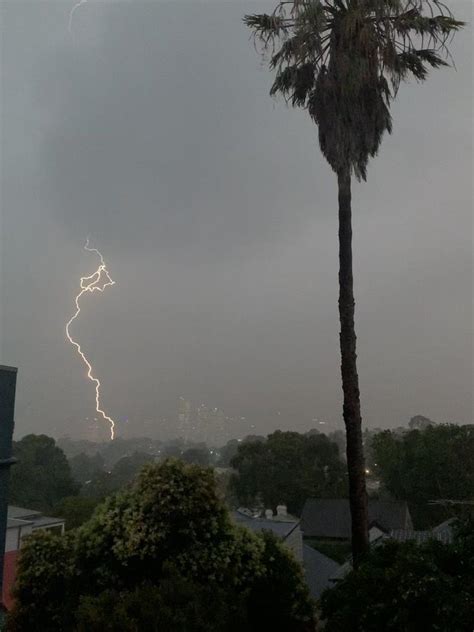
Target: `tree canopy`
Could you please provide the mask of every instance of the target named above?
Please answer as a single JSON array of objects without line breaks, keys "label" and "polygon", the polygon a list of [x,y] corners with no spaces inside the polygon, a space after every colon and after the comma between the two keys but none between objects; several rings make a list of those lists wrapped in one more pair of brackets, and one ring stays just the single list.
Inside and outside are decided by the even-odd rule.
[{"label": "tree canopy", "polygon": [[67,530],[79,527],[91,517],[98,502],[96,499],[80,495],[64,497],[54,509],[53,512],[56,516],[62,517],[65,521],[65,525]]},{"label": "tree canopy", "polygon": [[192,463],[205,466],[210,464],[211,456],[208,447],[193,447],[195,448],[190,448],[184,451],[181,457],[184,462],[188,463]]},{"label": "tree canopy", "polygon": [[38,435],[30,434],[13,443],[13,454],[18,462],[11,470],[9,490],[9,504],[15,504],[47,513],[52,511],[63,498],[77,493],[79,486],[73,479],[70,467],[62,450],[56,445],[55,440],[45,435]]},{"label": "tree canopy", "polygon": [[419,527],[430,526],[430,522],[445,518],[438,508],[428,506],[429,501],[444,500],[474,500],[474,425],[462,425],[426,425],[423,430],[412,430],[400,435],[388,430],[373,436],[370,442],[370,451],[374,473],[380,478],[382,489],[388,492],[392,497],[408,501],[412,514]]},{"label": "tree canopy", "polygon": [[357,571],[353,571],[333,589],[325,592],[322,598],[322,616],[326,621],[325,632],[418,632],[422,630],[428,632],[444,631],[457,632],[471,632],[474,619],[474,541],[472,536],[474,524],[471,520],[452,545],[448,545],[433,541],[421,546],[411,543],[390,542],[374,549]]},{"label": "tree canopy", "polygon": [[115,590],[104,591],[97,596],[90,596],[83,598],[77,612],[77,632],[99,631],[104,632],[135,632],[143,630],[154,632],[169,630],[175,632],[220,632],[224,630],[238,630],[242,623],[237,598],[234,609],[228,606],[228,595],[221,587],[201,585],[191,579],[183,577],[171,566],[164,577],[156,584],[145,582],[132,589],[119,591]]},{"label": "tree canopy", "polygon": [[[213,615],[223,610],[221,632],[257,630],[269,621],[273,629],[283,632],[289,629],[304,632],[314,629],[314,612],[300,567],[289,552],[270,535],[259,536],[233,524],[217,494],[212,470],[174,460],[169,460],[157,465],[146,464],[133,484],[105,501],[86,524],[62,537],[47,533],[41,533],[30,537],[22,550],[15,595],[16,605],[9,618],[8,631],[18,631],[30,628],[38,631],[102,629],[118,632],[137,629],[198,631],[212,628]],[[271,602],[273,594],[278,596],[270,611],[263,611],[257,604]],[[195,593],[187,607],[178,608],[190,593]],[[146,628],[145,622],[156,620],[155,627]],[[203,627],[194,626],[196,621],[203,621]]]},{"label": "tree canopy", "polygon": [[134,452],[133,454],[122,457],[116,461],[110,471],[96,469],[91,479],[86,481],[81,490],[81,494],[88,498],[92,498],[98,501],[102,500],[107,496],[119,490],[132,481],[143,465],[153,462],[155,458],[151,455],[143,452]]},{"label": "tree canopy", "polygon": [[68,459],[74,479],[79,483],[84,484],[98,474],[104,471],[104,458],[98,453],[91,455],[82,452]]},{"label": "tree canopy", "polygon": [[307,497],[320,497],[347,495],[345,466],[339,456],[338,446],[330,441],[324,434],[306,435],[295,432],[276,431],[268,436],[265,441],[252,442],[248,441],[240,444],[236,455],[231,462],[237,473],[232,479],[231,484],[241,504],[250,506],[260,501],[268,508],[275,508],[280,504],[286,504],[290,512],[299,515]]}]

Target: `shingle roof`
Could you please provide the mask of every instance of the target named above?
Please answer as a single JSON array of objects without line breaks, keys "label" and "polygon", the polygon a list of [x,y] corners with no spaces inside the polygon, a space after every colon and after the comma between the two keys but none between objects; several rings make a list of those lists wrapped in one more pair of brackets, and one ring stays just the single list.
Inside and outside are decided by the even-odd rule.
[{"label": "shingle roof", "polygon": [[424,543],[430,540],[436,540],[444,544],[450,544],[453,540],[453,533],[452,524],[455,519],[449,519],[430,530],[420,531],[406,529],[392,530],[389,537],[399,542],[414,541],[418,544]]},{"label": "shingle roof", "polygon": [[276,535],[283,540],[287,538],[289,535],[299,523],[298,521],[294,520],[282,521],[274,520],[270,520],[263,518],[255,518],[244,514],[239,511],[235,511],[231,513],[233,518],[237,523],[246,527],[255,532],[268,531],[272,531]]},{"label": "shingle roof", "polygon": [[47,526],[63,525],[66,521],[62,518],[47,516],[42,516],[33,520],[33,529],[40,528]]},{"label": "shingle roof", "polygon": [[49,516],[45,516],[40,512],[35,510],[27,509],[10,505],[8,507],[8,515],[7,528],[11,528],[29,524],[33,526],[33,529],[53,525],[59,525],[65,522],[63,518],[58,518]]},{"label": "shingle roof", "polygon": [[348,560],[338,568],[336,572],[333,573],[329,579],[332,585],[345,578],[352,570],[352,561]]},{"label": "shingle roof", "polygon": [[[348,499],[307,499],[302,512],[301,527],[305,537],[313,537],[351,539],[351,519]],[[412,522],[406,502],[400,501],[384,501],[376,499],[369,499],[368,509],[369,517],[369,527],[374,524],[388,533],[395,529],[412,529]]]},{"label": "shingle roof", "polygon": [[7,524],[6,528],[9,529],[13,529],[13,528],[17,529],[20,527],[33,524],[31,523],[33,522],[20,519],[7,518]]},{"label": "shingle roof", "polygon": [[41,512],[35,510],[27,509],[18,506],[8,505],[8,518],[13,519],[21,519],[25,520],[32,519],[41,515]]},{"label": "shingle roof", "polygon": [[453,535],[453,526],[456,520],[455,518],[450,518],[432,529],[433,533],[446,535],[452,539]]},{"label": "shingle roof", "polygon": [[303,562],[306,580],[312,597],[318,599],[326,588],[332,587],[334,583],[330,581],[333,576],[338,574],[341,566],[336,562],[318,551],[307,545],[303,545]]},{"label": "shingle roof", "polygon": [[431,532],[427,530],[418,530],[398,529],[391,531],[388,537],[399,542],[405,542],[412,541],[418,544],[422,544],[428,541],[434,537]]}]

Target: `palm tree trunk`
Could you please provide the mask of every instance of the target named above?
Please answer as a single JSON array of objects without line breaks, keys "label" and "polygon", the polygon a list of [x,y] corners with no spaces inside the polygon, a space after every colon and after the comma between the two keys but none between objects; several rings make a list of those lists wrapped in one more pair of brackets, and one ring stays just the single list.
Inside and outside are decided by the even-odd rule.
[{"label": "palm tree trunk", "polygon": [[342,385],[344,398],[343,413],[346,430],[346,446],[349,486],[349,496],[352,524],[352,550],[354,567],[357,567],[362,557],[367,553],[369,544],[368,535],[367,500],[365,478],[365,468],[361,424],[359,384],[356,359],[356,338],[354,324],[354,305],[352,259],[351,182],[350,169],[343,169],[338,174],[339,216],[339,310],[341,331],[340,336]]}]

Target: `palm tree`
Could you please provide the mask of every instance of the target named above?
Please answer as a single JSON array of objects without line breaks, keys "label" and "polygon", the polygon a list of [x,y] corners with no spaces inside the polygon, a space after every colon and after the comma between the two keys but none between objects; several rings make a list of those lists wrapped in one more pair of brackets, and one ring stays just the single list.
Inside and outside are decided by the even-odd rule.
[{"label": "palm tree", "polygon": [[367,502],[356,350],[352,261],[351,182],[353,175],[359,180],[366,180],[368,160],[377,154],[384,132],[392,130],[390,106],[402,81],[412,76],[421,81],[426,80],[429,69],[447,65],[450,58],[448,47],[452,37],[463,25],[440,0],[293,0],[279,2],[272,14],[245,15],[244,23],[252,29],[254,37],[275,76],[271,91],[272,95],[282,94],[293,106],[306,109],[318,127],[320,149],[337,176],[339,209],[339,303],[341,366],[343,397],[343,416],[346,429],[350,505],[352,521],[352,542],[353,562],[356,567],[368,549]]}]

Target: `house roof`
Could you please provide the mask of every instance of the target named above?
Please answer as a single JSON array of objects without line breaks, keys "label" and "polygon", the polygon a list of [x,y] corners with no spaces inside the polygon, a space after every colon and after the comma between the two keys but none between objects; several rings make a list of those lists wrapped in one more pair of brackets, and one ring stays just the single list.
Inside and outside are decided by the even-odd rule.
[{"label": "house roof", "polygon": [[303,562],[305,575],[311,596],[315,599],[319,599],[324,590],[335,585],[331,580],[334,575],[337,575],[340,569],[340,565],[336,562],[318,551],[307,545],[303,545]]},{"label": "house roof", "polygon": [[286,539],[299,523],[299,521],[294,519],[288,519],[287,521],[277,520],[269,520],[264,518],[248,516],[240,511],[235,511],[231,513],[233,518],[236,523],[246,527],[255,532],[272,531],[275,535],[283,540]]},{"label": "house roof", "polygon": [[428,530],[420,530],[400,529],[390,531],[389,539],[395,540],[399,542],[405,542],[412,541],[421,544],[425,543],[431,539],[433,539],[432,533]]},{"label": "house roof", "polygon": [[18,506],[8,505],[8,519],[16,519],[29,520],[34,519],[40,516],[41,512],[35,510],[27,509]]},{"label": "house roof", "polygon": [[8,510],[7,528],[16,528],[27,525],[32,525],[33,529],[49,526],[57,525],[61,525],[65,522],[63,518],[60,518],[45,516],[39,511],[27,509],[15,506],[9,505]]},{"label": "house roof", "polygon": [[9,529],[15,528],[16,529],[23,526],[29,525],[33,524],[31,523],[33,522],[20,519],[17,519],[7,518],[7,523],[6,528]]},{"label": "house roof", "polygon": [[329,578],[330,583],[333,585],[337,582],[345,578],[352,570],[352,564],[351,560],[348,560],[338,568]]},{"label": "house roof", "polygon": [[[305,537],[313,537],[351,539],[351,519],[348,499],[307,499],[302,512],[301,527]],[[412,523],[407,504],[403,501],[384,501],[376,499],[368,499],[369,527],[375,525],[388,534],[391,530],[412,528]]]},{"label": "house roof", "polygon": [[61,526],[66,522],[63,518],[59,518],[47,516],[42,516],[33,521],[33,529],[42,528],[48,526],[56,526],[54,525]]},{"label": "house roof", "polygon": [[420,531],[407,529],[391,530],[389,537],[399,542],[414,541],[418,544],[421,544],[431,540],[436,540],[444,544],[450,544],[453,540],[453,532],[452,525],[455,519],[449,519],[430,530]]},{"label": "house roof", "polygon": [[457,519],[454,518],[450,518],[432,529],[434,534],[439,535],[450,537],[452,541],[453,533],[453,526]]}]

